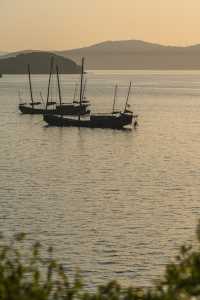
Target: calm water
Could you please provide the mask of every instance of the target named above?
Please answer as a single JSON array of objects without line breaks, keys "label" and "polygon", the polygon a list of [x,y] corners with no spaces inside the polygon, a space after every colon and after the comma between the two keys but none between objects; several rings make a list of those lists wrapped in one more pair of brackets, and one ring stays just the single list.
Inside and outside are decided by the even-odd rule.
[{"label": "calm water", "polygon": [[[41,116],[22,116],[17,110],[18,99],[17,94],[20,88],[22,97],[28,98],[27,81],[26,76],[4,76],[0,81],[0,228],[8,237],[15,232],[28,231],[30,239],[39,239],[46,245],[52,244],[56,250],[56,256],[64,263],[69,274],[80,268],[87,277],[87,283],[90,287],[100,283],[105,283],[108,279],[115,278],[124,284],[149,285],[162,274],[166,263],[171,261],[184,241],[189,242],[194,239],[194,228],[199,217],[200,199],[200,72],[112,72],[94,71],[88,73],[88,85],[87,94],[93,105],[93,111],[109,111],[112,106],[113,88],[115,83],[121,84],[117,104],[119,108],[123,107],[128,84],[131,78],[135,86],[134,93],[130,100],[135,112],[139,114],[139,126],[137,130],[125,131],[79,128],[47,128],[43,122]],[[78,81],[78,76],[67,76],[61,78],[63,95],[67,100],[73,97],[74,83]],[[40,91],[46,94],[47,76],[33,76],[34,96],[38,97]],[[54,89],[51,97],[55,96]]]}]

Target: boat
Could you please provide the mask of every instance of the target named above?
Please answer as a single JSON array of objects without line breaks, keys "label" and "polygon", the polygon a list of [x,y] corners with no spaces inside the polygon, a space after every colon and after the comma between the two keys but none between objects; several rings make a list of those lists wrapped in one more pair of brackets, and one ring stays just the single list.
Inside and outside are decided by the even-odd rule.
[{"label": "boat", "polygon": [[[86,79],[85,82],[83,89],[83,92],[81,105],[80,106],[80,102],[76,100],[77,92],[78,92],[78,88],[77,84],[75,85],[74,96],[73,100],[70,104],[69,102],[65,103],[62,101],[58,104],[56,106],[56,112],[57,114],[68,115],[82,115],[89,114],[90,112],[89,105],[90,107],[90,101],[87,100],[85,95],[86,85]],[[82,69],[82,75],[84,81],[84,74],[86,74],[86,72],[84,70],[84,64],[81,69]],[[58,80],[59,75],[59,71],[58,70],[56,71],[57,75],[57,82],[59,79]],[[58,67],[55,68],[58,69]],[[59,86],[58,89],[60,88]]]},{"label": "boat", "polygon": [[72,126],[75,127],[102,128],[119,129],[121,129],[128,125],[132,124],[133,117],[136,118],[132,113],[119,113],[118,115],[114,114],[104,114],[92,115],[88,118],[81,119],[77,119],[68,117],[61,116],[53,114],[44,114],[43,119],[49,126],[68,127]]},{"label": "boat", "polygon": [[[50,126],[68,127],[71,126],[79,127],[98,128],[102,128],[121,129],[128,125],[131,125],[134,118],[134,124],[136,124],[138,115],[134,115],[132,111],[128,109],[129,105],[128,102],[131,89],[131,82],[130,82],[124,110],[122,111],[116,111],[115,106],[117,91],[117,85],[115,88],[113,107],[112,113],[91,114],[87,117],[83,116],[83,118],[80,114],[76,117],[65,116],[61,114],[49,113],[47,109],[43,116],[43,120]],[[79,103],[81,107],[83,98],[83,78],[84,58],[82,58],[82,70],[81,75],[80,92]],[[62,100],[60,96],[60,105],[62,105]],[[57,73],[58,75],[58,68]],[[59,85],[59,79],[58,82]]]},{"label": "boat", "polygon": [[[50,65],[50,70],[48,88],[48,100],[47,98],[46,106],[50,107],[52,108],[48,108],[48,112],[51,113],[56,113],[64,115],[75,115],[80,114],[82,115],[87,114],[91,111],[89,109],[90,103],[88,100],[84,99],[84,100],[81,106],[80,106],[79,102],[74,99],[73,102],[69,103],[63,103],[62,101],[62,105],[58,104],[54,101],[49,101],[50,92],[50,88],[53,70],[54,64],[54,58],[52,57]],[[43,114],[46,110],[45,105],[39,101],[34,101],[33,97],[32,86],[31,78],[30,65],[28,65],[28,72],[29,84],[30,98],[31,102],[30,103],[22,102],[20,98],[19,110],[24,114]],[[42,100],[42,96],[41,94],[41,98]]]},{"label": "boat", "polygon": [[[29,103],[25,102],[23,102],[19,93],[19,98],[20,102],[18,107],[21,113],[24,114],[43,114],[45,109],[44,106],[44,102],[43,105],[41,101],[34,101],[32,88],[31,75],[30,66],[28,63],[27,69],[28,73],[29,87],[30,97],[30,101]],[[56,102],[51,101],[46,104],[51,107],[56,105]],[[49,109],[49,113],[51,112],[55,112],[55,108],[54,107]],[[41,98],[42,100],[42,95]]]}]

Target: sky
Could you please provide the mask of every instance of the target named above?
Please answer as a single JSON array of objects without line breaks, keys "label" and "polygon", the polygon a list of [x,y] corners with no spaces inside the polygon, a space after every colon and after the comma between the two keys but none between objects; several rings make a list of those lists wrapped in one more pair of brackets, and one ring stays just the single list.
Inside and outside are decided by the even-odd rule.
[{"label": "sky", "polygon": [[168,45],[178,45],[183,46],[200,43],[200,0],[92,0],[0,0],[0,51],[14,51],[27,49],[44,50],[62,50],[83,47],[109,40],[119,40],[136,39]]}]

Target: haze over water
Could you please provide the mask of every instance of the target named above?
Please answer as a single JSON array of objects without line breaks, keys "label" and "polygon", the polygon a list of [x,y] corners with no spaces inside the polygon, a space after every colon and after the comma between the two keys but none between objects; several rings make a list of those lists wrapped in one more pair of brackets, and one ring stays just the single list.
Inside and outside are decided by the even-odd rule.
[{"label": "haze over water", "polygon": [[[3,76],[0,80],[0,169],[0,230],[6,235],[11,235],[16,232],[28,232],[30,240],[39,239],[46,245],[54,245],[56,252],[56,256],[64,263],[70,275],[79,267],[83,274],[87,275],[87,285],[92,286],[115,278],[124,284],[151,285],[152,280],[159,278],[163,272],[165,264],[169,263],[183,243],[193,241],[195,227],[200,207],[199,196],[200,192],[199,177],[200,153],[200,72],[107,71],[93,71],[88,73],[88,85],[87,94],[92,104],[92,111],[108,111],[112,108],[113,90],[115,82],[121,85],[117,106],[121,109],[123,106],[129,80],[136,86],[130,101],[135,112],[139,114],[139,126],[137,130],[127,131],[78,128],[50,128],[45,126],[41,116],[22,116],[17,110],[18,101],[17,96],[18,90],[27,86],[27,76]],[[80,80],[78,76],[66,75],[61,77],[63,92],[69,100],[73,98],[74,82]],[[35,97],[41,91],[46,94],[47,76],[33,76],[33,85]],[[24,98],[28,97],[27,88],[25,93],[21,93]]]}]

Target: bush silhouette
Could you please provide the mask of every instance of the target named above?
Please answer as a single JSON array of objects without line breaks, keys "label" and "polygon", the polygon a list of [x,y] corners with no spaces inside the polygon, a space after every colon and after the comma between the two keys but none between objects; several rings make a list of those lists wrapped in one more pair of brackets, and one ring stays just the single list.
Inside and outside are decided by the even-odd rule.
[{"label": "bush silhouette", "polygon": [[[200,245],[194,250],[192,246],[182,246],[175,262],[167,266],[162,280],[151,288],[146,289],[134,287],[124,288],[116,281],[112,281],[104,285],[97,287],[95,291],[87,291],[82,284],[82,280],[78,274],[73,279],[69,279],[64,270],[63,266],[54,259],[53,250],[51,247],[47,250],[48,258],[44,259],[41,254],[41,245],[37,242],[33,244],[30,251],[27,251],[25,234],[16,234],[8,244],[3,237],[1,237],[0,254],[0,300],[70,300],[74,299],[87,300],[167,300],[191,300],[200,299]],[[198,241],[200,244],[200,223],[197,227],[197,235]]]}]

